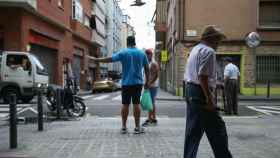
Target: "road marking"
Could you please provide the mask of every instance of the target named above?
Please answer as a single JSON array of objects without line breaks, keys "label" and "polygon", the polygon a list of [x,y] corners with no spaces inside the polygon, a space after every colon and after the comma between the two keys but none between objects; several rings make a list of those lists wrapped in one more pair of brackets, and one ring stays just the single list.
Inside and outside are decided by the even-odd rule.
[{"label": "road marking", "polygon": [[[8,108],[0,108],[0,112],[9,112],[10,109]],[[17,111],[22,110],[20,109],[24,109],[21,107],[17,107]]]},{"label": "road marking", "polygon": [[222,118],[229,119],[233,119],[231,118],[236,119],[253,119],[260,118],[260,116],[222,116]]},{"label": "road marking", "polygon": [[[31,106],[34,104],[17,104],[17,107],[24,107],[22,108]],[[0,108],[9,108],[10,105],[8,104],[0,104]]]},{"label": "road marking", "polygon": [[121,100],[121,95],[119,95],[113,98],[111,99],[114,100]]},{"label": "road marking", "polygon": [[267,115],[272,116],[272,114],[266,110],[259,109],[253,106],[247,106],[248,108],[254,110],[258,112],[260,112]]},{"label": "road marking", "polygon": [[[9,113],[10,109],[8,104],[4,104],[0,105],[0,117],[8,117],[9,115]],[[34,104],[18,104],[17,107],[17,113],[19,113],[25,110],[25,109],[32,108],[30,107]]]},{"label": "road marking", "polygon": [[9,114],[4,113],[0,113],[0,119],[1,117],[5,117]]},{"label": "road marking", "polygon": [[271,113],[280,114],[280,111],[267,110],[262,110],[269,113]]},{"label": "road marking", "polygon": [[106,98],[110,96],[111,95],[104,95],[97,97],[92,100],[101,100]]},{"label": "road marking", "polygon": [[94,95],[89,95],[81,97],[84,99],[88,99],[94,97]]},{"label": "road marking", "polygon": [[266,109],[273,110],[280,111],[280,107],[278,105],[278,107],[264,106],[257,106],[262,109]]}]

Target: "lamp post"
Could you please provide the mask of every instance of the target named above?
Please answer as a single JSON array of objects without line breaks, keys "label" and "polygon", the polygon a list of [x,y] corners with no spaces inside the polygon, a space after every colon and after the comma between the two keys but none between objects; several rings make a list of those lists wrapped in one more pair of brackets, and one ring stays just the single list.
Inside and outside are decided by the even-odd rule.
[{"label": "lamp post", "polygon": [[132,6],[141,6],[145,4],[147,4],[141,0],[135,0],[133,4],[129,5]]},{"label": "lamp post", "polygon": [[257,73],[256,69],[257,67],[256,63],[257,65],[256,58],[256,47],[258,47],[260,45],[261,39],[258,33],[256,32],[250,32],[246,38],[245,41],[246,39],[246,43],[251,49],[252,47],[252,51],[254,66],[254,71],[253,69],[254,77],[254,91],[255,95],[257,94],[256,89],[256,80],[257,76],[256,71]]}]

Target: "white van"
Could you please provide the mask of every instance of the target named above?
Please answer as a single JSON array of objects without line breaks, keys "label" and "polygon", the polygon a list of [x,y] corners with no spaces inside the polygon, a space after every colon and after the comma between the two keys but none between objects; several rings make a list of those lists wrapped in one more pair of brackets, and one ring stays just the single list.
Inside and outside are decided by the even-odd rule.
[{"label": "white van", "polygon": [[49,78],[46,70],[39,60],[38,60],[36,56],[30,53],[26,52],[0,51],[0,95],[6,103],[9,101],[9,96],[12,92],[17,95],[18,100],[22,100],[23,103],[27,103],[31,101],[35,94],[35,89],[39,87],[47,87]]}]

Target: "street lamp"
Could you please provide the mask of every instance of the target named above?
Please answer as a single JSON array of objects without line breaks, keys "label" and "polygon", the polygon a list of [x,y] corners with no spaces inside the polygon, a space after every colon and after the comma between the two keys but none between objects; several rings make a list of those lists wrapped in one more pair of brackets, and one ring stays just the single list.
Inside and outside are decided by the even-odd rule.
[{"label": "street lamp", "polygon": [[251,48],[252,48],[253,57],[254,67],[254,84],[255,92],[254,92],[256,96],[256,77],[257,79],[256,71],[256,67],[257,69],[256,64],[257,64],[256,59],[256,47],[259,46],[259,45],[261,41],[260,35],[256,32],[250,32],[246,38],[245,41],[246,39],[246,44]]},{"label": "street lamp", "polygon": [[143,0],[135,0],[133,4],[129,5],[132,6],[141,6],[147,3],[143,2],[141,1]]}]

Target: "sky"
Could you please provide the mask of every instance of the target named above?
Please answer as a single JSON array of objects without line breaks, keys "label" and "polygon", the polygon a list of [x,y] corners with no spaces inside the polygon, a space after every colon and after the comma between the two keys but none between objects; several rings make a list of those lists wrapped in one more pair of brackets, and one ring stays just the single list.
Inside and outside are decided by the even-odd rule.
[{"label": "sky", "polygon": [[141,49],[144,48],[154,48],[155,46],[155,36],[154,25],[151,21],[156,7],[156,0],[143,0],[141,1],[146,2],[146,4],[140,7],[135,7],[129,6],[136,0],[120,0],[120,5],[121,9],[124,9],[123,12],[131,17],[131,24],[134,28],[136,32],[136,39],[137,47]]}]

